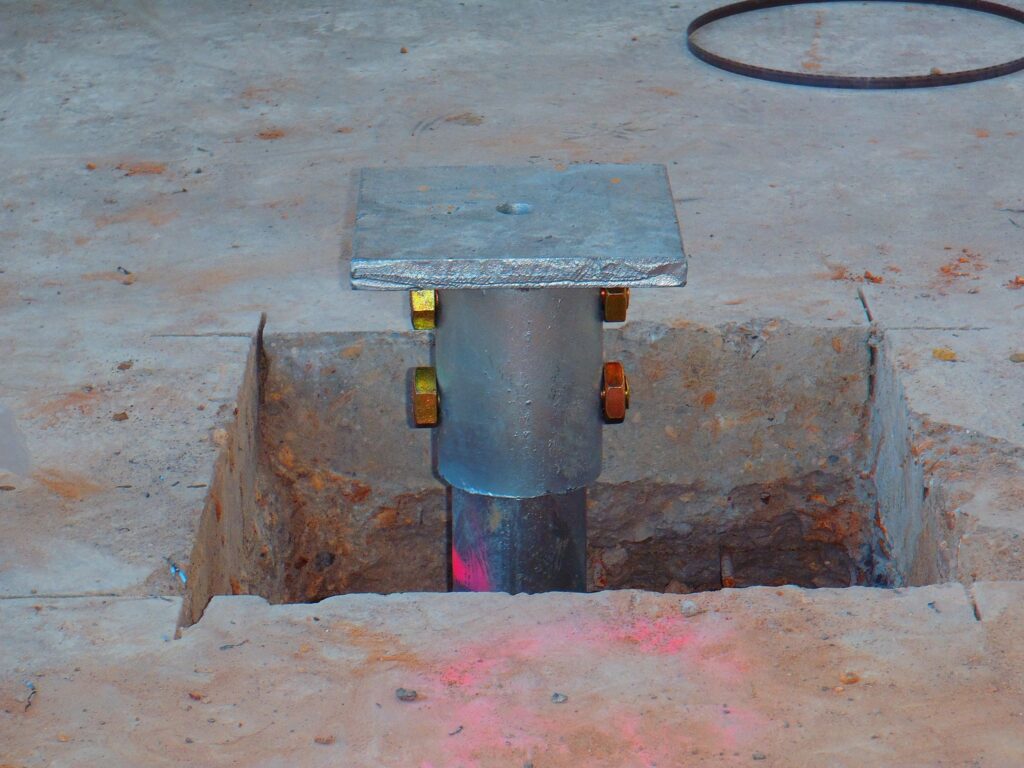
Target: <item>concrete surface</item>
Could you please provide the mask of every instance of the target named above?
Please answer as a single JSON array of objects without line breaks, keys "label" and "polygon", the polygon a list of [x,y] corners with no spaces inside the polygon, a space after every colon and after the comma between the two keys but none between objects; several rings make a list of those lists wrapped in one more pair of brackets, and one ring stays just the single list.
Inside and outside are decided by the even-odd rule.
[{"label": "concrete surface", "polygon": [[[1021,565],[1024,417],[1019,354],[1024,352],[1024,256],[1024,77],[912,93],[848,93],[771,85],[716,72],[684,54],[681,33],[690,18],[713,3],[425,3],[386,6],[360,1],[339,5],[5,3],[0,8],[0,358],[0,611],[17,616],[3,621],[0,764],[228,764],[232,761],[471,764],[596,763],[607,754],[665,765],[665,748],[697,748],[699,760],[751,761],[756,750],[779,765],[1021,765],[1019,630],[993,630],[970,618],[963,587],[924,588],[906,593],[802,592],[701,595],[701,601],[742,601],[753,678],[706,675],[668,708],[664,661],[674,642],[652,630],[653,655],[615,644],[547,666],[532,650],[496,678],[511,699],[462,698],[441,709],[443,687],[378,657],[358,629],[324,661],[295,662],[308,613],[375,609],[365,622],[403,637],[402,620],[435,633],[433,665],[505,622],[518,638],[536,621],[569,616],[587,599],[617,621],[629,596],[547,597],[508,621],[503,602],[421,602],[420,598],[341,598],[324,606],[267,608],[253,598],[226,598],[181,641],[169,642],[183,587],[168,562],[186,566],[261,310],[275,333],[404,329],[404,296],[346,292],[357,167],[458,164],[533,164],[556,169],[578,162],[654,162],[667,164],[690,261],[689,286],[681,291],[635,291],[631,320],[706,325],[776,318],[818,328],[873,324],[893,355],[917,436],[914,449],[951,501],[950,527],[964,529],[959,558],[978,565],[960,578],[1003,578]],[[863,663],[875,685],[828,693],[851,660],[804,625],[796,603],[803,600],[872,648]],[[550,689],[573,684],[573,675],[628,686],[629,696],[581,709],[568,727],[547,715]],[[830,67],[833,8],[803,18],[788,65]],[[1008,48],[992,27],[960,23],[955,40],[969,59]],[[266,650],[250,637],[245,665],[214,649],[231,619],[266,635]],[[64,693],[56,698],[43,685],[27,714],[8,699],[35,670]],[[749,54],[761,22],[717,32],[719,42]],[[795,633],[790,652],[765,656],[773,620]],[[949,35],[949,10],[914,25],[924,40]],[[390,689],[411,682],[432,699],[400,709]],[[223,685],[213,714],[186,692],[210,681]],[[918,56],[925,71],[934,64],[910,39],[888,63]],[[1012,599],[991,597],[1002,621],[1019,621]],[[727,724],[725,703],[752,722],[749,732]],[[855,600],[867,600],[865,620],[842,613]],[[954,598],[941,615],[928,606],[934,594]],[[588,701],[576,681],[563,708]],[[791,738],[760,720],[790,722]],[[246,713],[224,729],[234,702]],[[866,46],[852,63],[872,64]],[[194,669],[222,668],[220,680]],[[643,596],[640,607],[671,599]],[[882,16],[869,29],[891,28]]]},{"label": "concrete surface", "polygon": [[[624,591],[584,595],[496,596],[448,595],[341,596],[313,605],[268,606],[256,597],[215,598],[201,622],[175,641],[166,639],[176,605],[158,600],[10,600],[0,605],[0,637],[13,670],[0,681],[0,741],[13,765],[395,766],[674,766],[678,765],[875,766],[1017,765],[1024,750],[1024,682],[1020,677],[1021,585],[986,582],[975,586],[980,618],[976,619],[971,594],[958,584],[903,590],[759,588],[680,596]],[[398,700],[397,689],[415,690],[415,701]]]}]

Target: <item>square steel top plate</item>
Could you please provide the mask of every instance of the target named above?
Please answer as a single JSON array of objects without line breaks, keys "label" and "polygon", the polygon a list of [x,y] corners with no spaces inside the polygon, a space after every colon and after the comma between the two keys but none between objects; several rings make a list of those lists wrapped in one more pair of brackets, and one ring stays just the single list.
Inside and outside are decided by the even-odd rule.
[{"label": "square steel top plate", "polygon": [[666,169],[661,165],[573,165],[562,171],[547,168],[490,166],[362,170],[350,275],[353,288],[382,289],[583,286],[683,286],[686,281],[686,262]]}]

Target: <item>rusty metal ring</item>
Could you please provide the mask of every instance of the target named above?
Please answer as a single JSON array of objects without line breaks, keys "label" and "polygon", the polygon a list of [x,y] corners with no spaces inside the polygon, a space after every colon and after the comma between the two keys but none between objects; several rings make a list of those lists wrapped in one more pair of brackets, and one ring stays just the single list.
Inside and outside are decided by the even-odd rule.
[{"label": "rusty metal ring", "polygon": [[[849,2],[853,0],[744,0],[705,12],[692,21],[687,28],[687,46],[691,53],[699,59],[720,69],[744,76],[781,83],[817,87],[856,89],[901,89],[933,87],[975,82],[1007,75],[1024,69],[1024,57],[991,66],[945,73],[936,72],[926,75],[900,76],[857,76],[812,74],[757,66],[715,54],[694,41],[694,33],[714,22],[729,17],[758,10],[814,3]],[[1024,11],[988,0],[910,0],[915,4],[944,6],[979,12],[1004,18],[1024,24]],[[905,4],[908,0],[867,0],[871,2],[899,2]]]}]

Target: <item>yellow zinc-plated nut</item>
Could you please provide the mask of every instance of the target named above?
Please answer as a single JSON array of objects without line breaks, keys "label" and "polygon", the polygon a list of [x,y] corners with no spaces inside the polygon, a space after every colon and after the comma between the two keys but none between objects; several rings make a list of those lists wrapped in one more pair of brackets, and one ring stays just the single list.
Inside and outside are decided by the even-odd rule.
[{"label": "yellow zinc-plated nut", "polygon": [[410,290],[410,305],[412,325],[415,330],[428,330],[436,328],[438,299],[436,290],[431,289],[427,290]]},{"label": "yellow zinc-plated nut", "polygon": [[432,427],[437,425],[439,417],[439,397],[436,374],[434,367],[417,367],[414,372],[413,383],[412,404],[414,424],[418,427]]},{"label": "yellow zinc-plated nut", "polygon": [[601,288],[601,297],[603,317],[605,322],[625,322],[630,298],[630,289],[626,287]]}]

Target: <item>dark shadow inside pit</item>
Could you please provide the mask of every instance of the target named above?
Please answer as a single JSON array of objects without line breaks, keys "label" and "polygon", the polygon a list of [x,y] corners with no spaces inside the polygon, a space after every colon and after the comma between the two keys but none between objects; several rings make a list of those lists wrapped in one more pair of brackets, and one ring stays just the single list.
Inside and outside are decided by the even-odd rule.
[{"label": "dark shadow inside pit", "polygon": [[[605,427],[604,471],[588,500],[589,587],[685,592],[736,586],[793,584],[807,587],[884,586],[927,583],[948,577],[950,549],[940,546],[938,494],[927,495],[923,471],[913,454],[906,404],[881,342],[867,327],[806,328],[773,320],[732,325],[671,327],[639,322],[606,333],[606,357],[621,360],[631,373],[632,403],[626,423]],[[236,418],[217,468],[191,557],[184,624],[194,623],[213,594],[258,594],[273,602],[313,602],[337,594],[364,592],[444,591],[449,587],[447,489],[432,475],[430,431],[407,426],[406,371],[431,359],[428,333],[337,333],[266,336],[253,344]]]}]

